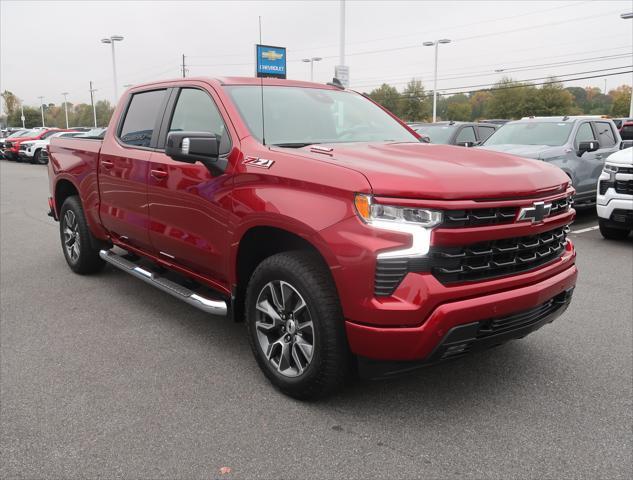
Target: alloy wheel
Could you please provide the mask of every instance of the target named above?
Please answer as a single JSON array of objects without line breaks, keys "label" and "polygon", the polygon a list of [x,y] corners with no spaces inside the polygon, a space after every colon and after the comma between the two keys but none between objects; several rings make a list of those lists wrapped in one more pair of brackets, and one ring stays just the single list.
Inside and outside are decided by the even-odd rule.
[{"label": "alloy wheel", "polygon": [[71,210],[67,210],[64,217],[63,233],[64,237],[64,247],[69,259],[73,262],[77,262],[80,254],[80,242],[79,225],[75,213]]}]

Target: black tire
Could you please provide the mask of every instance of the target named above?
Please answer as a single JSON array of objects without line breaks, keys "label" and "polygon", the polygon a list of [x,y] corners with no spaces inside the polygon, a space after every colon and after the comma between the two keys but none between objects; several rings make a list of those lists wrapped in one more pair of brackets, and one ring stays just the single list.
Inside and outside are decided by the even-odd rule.
[{"label": "black tire", "polygon": [[616,240],[621,240],[627,238],[630,232],[630,230],[611,227],[603,220],[599,220],[599,226],[600,232],[605,239]]},{"label": "black tire", "polygon": [[82,274],[87,274],[96,272],[102,269],[105,263],[99,256],[98,242],[93,238],[86,221],[83,209],[78,196],[71,196],[66,199],[61,207],[60,216],[60,236],[63,253],[69,266],[75,273]]},{"label": "black tire", "polygon": [[[344,328],[344,321],[337,293],[329,271],[318,254],[308,251],[290,251],[271,256],[258,265],[248,284],[245,303],[245,316],[250,345],[260,368],[269,380],[282,392],[295,398],[308,400],[327,396],[343,385],[351,370],[352,357],[349,351]],[[311,332],[313,345],[311,358],[301,373],[291,377],[280,373],[280,369],[264,353],[256,324],[263,315],[257,307],[257,303],[266,288],[275,281],[291,286],[305,301],[306,307],[302,310],[312,322]],[[288,340],[290,352],[288,360],[296,362],[297,358],[292,356],[295,345],[294,326],[292,340]],[[281,327],[282,336],[291,331],[287,321],[285,327]],[[297,336],[301,337],[300,322],[297,316]],[[310,331],[303,334],[308,339]],[[280,352],[278,366],[282,362]],[[279,335],[270,333],[274,337]]]},{"label": "black tire", "polygon": [[41,160],[41,149],[39,149],[34,152],[32,163],[35,164],[46,164],[47,162]]}]

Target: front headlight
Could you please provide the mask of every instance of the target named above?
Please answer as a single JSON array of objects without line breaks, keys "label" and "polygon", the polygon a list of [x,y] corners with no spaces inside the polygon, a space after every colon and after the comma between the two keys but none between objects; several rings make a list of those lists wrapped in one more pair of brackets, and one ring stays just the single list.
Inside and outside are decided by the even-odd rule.
[{"label": "front headlight", "polygon": [[363,221],[370,224],[378,222],[391,222],[399,224],[410,224],[430,228],[439,224],[442,222],[442,212],[436,210],[388,205],[373,203],[371,195],[361,194],[356,194],[355,199],[356,212]]},{"label": "front headlight", "polygon": [[614,165],[606,164],[605,163],[603,170],[604,172],[609,173],[617,173],[618,171],[618,167]]},{"label": "front headlight", "polygon": [[406,207],[372,203],[372,195],[357,194],[354,200],[356,211],[361,220],[373,227],[390,231],[409,234],[411,238],[411,245],[383,251],[377,254],[377,259],[404,258],[413,258],[427,255],[430,249],[432,228],[442,222],[442,212],[430,209]]}]

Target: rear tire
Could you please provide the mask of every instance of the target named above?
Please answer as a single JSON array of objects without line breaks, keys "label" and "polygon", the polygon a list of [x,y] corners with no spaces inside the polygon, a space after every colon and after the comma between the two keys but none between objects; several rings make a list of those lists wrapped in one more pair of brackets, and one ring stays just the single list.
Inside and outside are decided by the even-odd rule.
[{"label": "rear tire", "polygon": [[268,379],[285,394],[300,399],[313,399],[326,396],[342,386],[350,371],[351,358],[344,329],[343,317],[337,293],[329,271],[318,254],[308,251],[292,251],[273,255],[259,264],[249,281],[246,294],[246,325],[251,347],[259,366]]},{"label": "rear tire", "polygon": [[96,272],[102,269],[105,263],[99,256],[99,248],[94,248],[98,243],[90,233],[79,197],[75,196],[71,196],[66,199],[61,207],[60,216],[60,238],[64,255],[69,266],[75,273],[82,274],[87,274]]},{"label": "rear tire", "polygon": [[605,221],[600,219],[599,222],[599,226],[600,232],[605,239],[616,240],[621,240],[626,238],[629,234],[631,230],[610,227]]}]

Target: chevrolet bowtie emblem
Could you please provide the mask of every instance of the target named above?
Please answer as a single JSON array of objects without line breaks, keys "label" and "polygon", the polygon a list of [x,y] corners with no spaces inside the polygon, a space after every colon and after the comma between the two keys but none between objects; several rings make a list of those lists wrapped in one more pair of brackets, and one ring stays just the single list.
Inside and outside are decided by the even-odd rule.
[{"label": "chevrolet bowtie emblem", "polygon": [[272,61],[278,60],[282,58],[283,54],[282,53],[278,53],[272,50],[267,50],[269,51],[262,51],[261,54],[262,58]]},{"label": "chevrolet bowtie emblem", "polygon": [[519,214],[517,221],[531,220],[532,223],[537,223],[542,222],[545,217],[550,214],[551,208],[551,203],[546,204],[543,202],[534,202],[533,207],[526,207],[522,208]]}]

